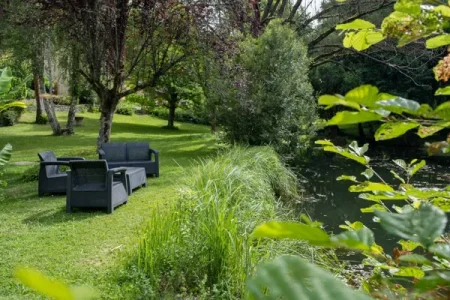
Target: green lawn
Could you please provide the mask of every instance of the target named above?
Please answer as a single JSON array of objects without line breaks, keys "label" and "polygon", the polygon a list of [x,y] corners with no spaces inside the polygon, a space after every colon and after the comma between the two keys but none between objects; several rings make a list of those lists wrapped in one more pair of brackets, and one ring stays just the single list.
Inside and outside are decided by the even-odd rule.
[{"label": "green lawn", "polygon": [[[3,169],[3,177],[9,184],[4,192],[5,198],[0,200],[0,299],[26,299],[33,298],[34,294],[16,282],[13,277],[13,272],[16,266],[29,266],[39,269],[47,275],[61,279],[70,284],[87,284],[95,287],[101,294],[103,298],[126,298],[114,278],[114,274],[123,267],[123,258],[134,249],[139,237],[139,231],[149,216],[155,203],[167,203],[177,197],[177,184],[185,174],[182,167],[189,167],[194,159],[206,157],[214,152],[215,141],[208,127],[183,123],[177,124],[180,130],[170,131],[160,128],[166,125],[166,121],[147,116],[122,116],[116,115],[114,119],[112,141],[148,141],[152,146],[160,151],[160,178],[148,178],[148,188],[140,189],[131,195],[128,204],[117,208],[111,216],[102,211],[65,213],[65,196],[46,196],[41,198],[37,197],[37,181],[23,178],[24,171],[29,170],[34,167],[9,165]],[[82,156],[92,159],[96,158],[95,146],[99,122],[97,114],[85,114],[84,126],[76,128],[76,135],[56,137],[51,135],[50,126],[32,124],[33,116],[30,112],[22,116],[22,123],[12,127],[0,127],[0,146],[10,142],[13,146],[12,162],[38,161],[37,153],[46,150],[53,150],[57,156]],[[37,175],[35,166],[32,173]],[[63,113],[60,121],[65,121]]]}]

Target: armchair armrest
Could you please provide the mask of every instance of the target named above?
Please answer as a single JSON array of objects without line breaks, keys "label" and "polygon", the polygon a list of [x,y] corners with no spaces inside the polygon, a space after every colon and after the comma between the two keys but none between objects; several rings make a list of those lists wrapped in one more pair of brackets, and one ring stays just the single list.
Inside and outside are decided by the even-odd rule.
[{"label": "armchair armrest", "polygon": [[108,170],[108,180],[110,180],[110,183],[112,186],[114,178],[113,180],[113,178],[115,173],[120,173],[120,180],[122,183],[126,191],[128,191],[128,184],[126,178],[126,172],[127,168],[125,167],[116,167],[118,168],[113,168]]},{"label": "armchair armrest", "polygon": [[40,165],[43,166],[57,165],[57,166],[61,165],[70,166],[70,163],[67,161],[53,161],[55,162],[43,161],[45,162],[40,162]]},{"label": "armchair armrest", "polygon": [[126,167],[116,167],[118,168],[113,168],[108,170],[109,172],[116,173],[125,173],[127,169]]},{"label": "armchair armrest", "polygon": [[155,149],[149,148],[150,153],[153,153],[155,157],[155,161],[158,161],[159,159],[159,151],[158,151]]},{"label": "armchair armrest", "polygon": [[56,159],[59,161],[64,161],[79,160],[85,160],[85,158],[81,157],[60,157]]},{"label": "armchair armrest", "polygon": [[99,155],[99,159],[107,159],[105,158],[106,156],[106,155],[104,151],[105,150],[99,149],[98,151]]}]

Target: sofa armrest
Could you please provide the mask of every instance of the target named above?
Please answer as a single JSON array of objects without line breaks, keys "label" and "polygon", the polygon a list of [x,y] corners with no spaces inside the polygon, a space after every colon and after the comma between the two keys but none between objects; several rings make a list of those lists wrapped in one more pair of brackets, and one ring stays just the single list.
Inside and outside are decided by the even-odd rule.
[{"label": "sofa armrest", "polygon": [[59,166],[62,165],[66,166],[70,166],[70,163],[67,161],[56,161],[52,162],[44,161],[45,162],[40,162],[40,165],[43,166],[48,166],[55,165]]},{"label": "sofa armrest", "polygon": [[[149,148],[150,154],[153,153],[155,157],[155,161],[159,161],[159,151],[158,151],[155,149]],[[150,156],[151,158],[151,155]]]},{"label": "sofa armrest", "polygon": [[106,156],[106,155],[104,151],[105,150],[99,149],[98,151],[99,155],[99,159],[107,159],[105,158]]},{"label": "sofa armrest", "polygon": [[81,160],[85,160],[85,158],[81,157],[60,157],[56,159],[59,161],[64,161],[79,160],[77,161]]}]

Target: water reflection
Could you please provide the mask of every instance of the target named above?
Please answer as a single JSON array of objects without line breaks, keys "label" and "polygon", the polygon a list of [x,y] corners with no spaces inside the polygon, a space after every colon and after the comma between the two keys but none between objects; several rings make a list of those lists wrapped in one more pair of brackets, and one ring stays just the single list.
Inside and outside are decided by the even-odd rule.
[{"label": "water reflection", "polygon": [[[351,222],[360,221],[374,231],[376,242],[386,249],[391,249],[398,246],[395,242],[396,238],[384,232],[377,223],[373,222],[373,213],[361,213],[360,209],[371,206],[374,202],[358,198],[358,193],[350,193],[348,189],[352,182],[348,181],[337,181],[336,178],[343,174],[357,177],[362,182],[365,178],[361,174],[365,169],[362,165],[336,155],[319,155],[306,164],[299,165],[297,169],[298,176],[302,184],[302,193],[306,201],[299,206],[299,212],[306,212],[315,220],[323,222],[326,230],[330,232],[338,233],[342,231],[339,227],[347,220]],[[418,173],[414,177],[411,182],[418,187],[444,187],[450,184],[449,166],[437,162],[427,161],[427,165]],[[375,171],[388,183],[395,187],[401,182],[393,177],[389,170],[393,170],[402,175],[401,169],[394,164],[391,159],[372,152],[372,159],[371,163]],[[384,201],[389,208],[395,205],[404,206],[404,201]],[[372,181],[381,181],[373,176]],[[409,162],[413,158],[409,158],[405,161]]]}]

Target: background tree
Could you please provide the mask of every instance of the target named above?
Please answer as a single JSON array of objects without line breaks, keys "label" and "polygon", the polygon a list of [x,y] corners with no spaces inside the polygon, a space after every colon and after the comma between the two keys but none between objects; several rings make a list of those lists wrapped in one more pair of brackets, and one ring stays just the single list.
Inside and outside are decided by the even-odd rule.
[{"label": "background tree", "polygon": [[[117,1],[97,0],[88,1],[84,0],[60,0],[54,1],[38,0],[44,10],[51,9],[59,16],[58,21],[64,24],[69,32],[80,44],[84,50],[83,58],[84,62],[79,70],[98,96],[101,114],[98,147],[102,143],[110,140],[113,115],[120,99],[126,96],[148,87],[155,86],[160,77],[184,60],[189,53],[168,50],[189,44],[195,34],[193,18],[196,10],[191,10],[189,5],[179,1],[145,0],[121,0]],[[134,84],[125,82],[131,78],[137,78]]]}]

